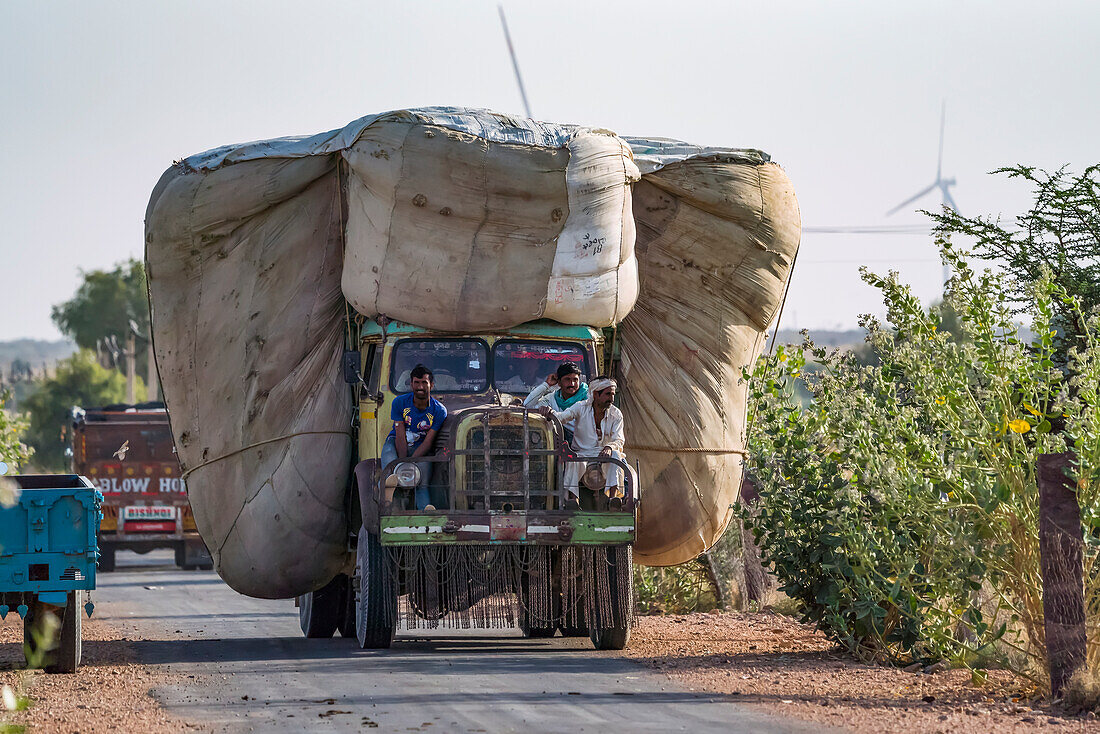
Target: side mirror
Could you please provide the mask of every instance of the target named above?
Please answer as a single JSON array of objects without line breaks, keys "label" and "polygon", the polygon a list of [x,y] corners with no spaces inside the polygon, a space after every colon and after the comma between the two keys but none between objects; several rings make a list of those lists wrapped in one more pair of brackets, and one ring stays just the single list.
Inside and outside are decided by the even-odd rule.
[{"label": "side mirror", "polygon": [[344,351],[343,356],[342,364],[344,380],[347,384],[359,384],[362,380],[360,373],[361,352],[357,351]]}]

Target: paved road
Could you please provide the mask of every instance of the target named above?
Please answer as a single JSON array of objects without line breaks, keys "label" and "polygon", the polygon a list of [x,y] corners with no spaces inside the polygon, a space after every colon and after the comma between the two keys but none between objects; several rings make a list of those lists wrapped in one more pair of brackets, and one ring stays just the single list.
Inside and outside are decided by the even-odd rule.
[{"label": "paved road", "polygon": [[343,731],[358,730],[444,732],[669,732],[684,731],[821,732],[821,727],[763,716],[723,696],[695,693],[673,685],[667,679],[625,659],[591,650],[587,639],[532,640],[477,631],[473,634],[401,635],[389,651],[363,651],[349,639],[307,640],[301,635],[293,602],[250,599],[231,591],[213,572],[183,572],[172,567],[169,553],[118,554],[118,572],[100,575],[95,597],[97,617],[131,632],[141,662],[166,666],[172,673],[197,676],[194,683],[155,690],[154,694],[176,713],[213,731]]}]

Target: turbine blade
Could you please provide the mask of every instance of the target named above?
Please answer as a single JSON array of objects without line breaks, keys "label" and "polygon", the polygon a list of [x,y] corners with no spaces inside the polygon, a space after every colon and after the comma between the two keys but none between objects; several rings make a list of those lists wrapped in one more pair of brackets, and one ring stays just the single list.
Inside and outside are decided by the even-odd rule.
[{"label": "turbine blade", "polygon": [[938,184],[934,183],[904,201],[886,213],[886,216],[890,216],[903,208],[924,196],[936,188]]},{"label": "turbine blade", "polygon": [[529,119],[533,119],[519,67],[518,62],[510,35],[505,15],[505,12],[502,4],[498,4],[498,10],[507,46],[511,59],[514,71],[526,114]]}]

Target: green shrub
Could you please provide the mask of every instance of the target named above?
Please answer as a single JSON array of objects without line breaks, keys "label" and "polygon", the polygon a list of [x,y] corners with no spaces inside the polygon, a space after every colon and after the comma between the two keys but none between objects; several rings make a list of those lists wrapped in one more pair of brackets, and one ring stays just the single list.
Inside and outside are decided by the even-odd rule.
[{"label": "green shrub", "polygon": [[11,397],[11,392],[9,388],[0,386],[0,459],[8,468],[7,473],[16,473],[19,465],[27,460],[32,455],[33,451],[21,442],[20,437],[27,428],[28,424],[24,416],[7,410],[3,407]]},{"label": "green shrub", "polygon": [[[1100,426],[1098,321],[1094,316],[1059,370],[1055,363],[1054,308],[1078,308],[1067,293],[1045,276],[1030,289],[1031,343],[1026,343],[1002,293],[1017,286],[1001,273],[975,272],[943,241],[940,251],[953,272],[944,304],[958,319],[956,336],[942,328],[942,309],[926,309],[894,273],[884,278],[864,271],[863,279],[882,292],[891,329],[868,316],[861,319],[877,363],[864,367],[850,354],[828,352],[809,343],[762,358],[749,375],[754,423],[750,432],[750,470],[762,484],[758,512],[743,517],[784,586],[780,589],[804,605],[806,617],[843,645],[865,657],[898,661],[945,659],[965,662],[1001,649],[1023,654],[1020,672],[1032,675],[1044,658],[1038,540],[1038,493],[1035,474],[1037,454],[1075,448],[1079,457],[1079,495],[1087,528],[1086,579],[1090,619],[1090,658],[1097,654],[1100,589],[1096,563],[1100,534]],[[794,385],[810,355],[822,370],[808,379],[813,401],[804,408],[794,396]]]},{"label": "green shrub", "polygon": [[638,565],[634,566],[634,580],[637,612],[644,615],[679,614],[713,610],[717,605],[717,598],[713,586],[704,568],[697,559],[687,563],[670,567],[647,567]]}]

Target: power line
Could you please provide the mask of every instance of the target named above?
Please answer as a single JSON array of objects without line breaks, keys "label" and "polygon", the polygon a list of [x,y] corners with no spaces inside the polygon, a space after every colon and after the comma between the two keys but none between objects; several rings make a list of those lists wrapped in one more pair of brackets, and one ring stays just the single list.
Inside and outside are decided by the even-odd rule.
[{"label": "power line", "polygon": [[889,264],[896,263],[923,263],[940,262],[939,258],[891,258],[869,259],[864,258],[850,259],[807,260],[806,263],[823,264],[852,264],[885,263]]},{"label": "power line", "polygon": [[826,234],[876,234],[926,236],[931,234],[931,228],[925,225],[891,225],[869,226],[853,226],[839,225],[837,226],[809,227],[802,227],[803,233]]}]

